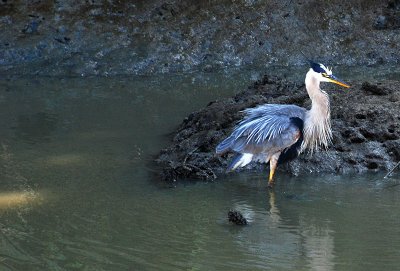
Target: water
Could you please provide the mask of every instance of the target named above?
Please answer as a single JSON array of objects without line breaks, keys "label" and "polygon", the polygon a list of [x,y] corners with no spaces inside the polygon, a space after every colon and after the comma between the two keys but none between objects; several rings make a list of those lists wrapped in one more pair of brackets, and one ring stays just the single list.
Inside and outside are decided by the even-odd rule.
[{"label": "water", "polygon": [[[74,78],[44,78],[2,77],[0,84],[0,270],[397,270],[400,259],[400,188],[397,184],[398,175],[384,182],[380,181],[385,174],[357,176],[305,176],[294,178],[278,172],[275,193],[266,190],[266,173],[229,175],[213,183],[197,183],[181,184],[174,188],[166,188],[153,179],[149,162],[154,154],[168,143],[166,135],[173,130],[187,114],[202,107],[213,100],[230,95],[245,88],[259,74],[238,72],[232,74],[174,75],[150,77]],[[232,225],[227,222],[227,212],[231,209],[240,210],[250,223],[245,228]]]}]

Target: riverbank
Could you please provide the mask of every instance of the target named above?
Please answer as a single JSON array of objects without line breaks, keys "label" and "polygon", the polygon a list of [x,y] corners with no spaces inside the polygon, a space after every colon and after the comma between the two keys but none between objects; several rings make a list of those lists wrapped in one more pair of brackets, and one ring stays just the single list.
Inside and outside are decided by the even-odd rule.
[{"label": "riverbank", "polygon": [[212,72],[232,67],[284,65],[304,65],[303,51],[310,57],[332,65],[356,66],[400,63],[399,45],[400,41],[399,28],[400,2],[396,0],[380,1],[330,1],[323,4],[319,1],[189,1],[170,1],[156,0],[135,2],[129,1],[23,1],[0,1],[0,25],[2,29],[0,47],[0,74],[60,75],[77,76],[100,75],[104,76],[119,75],[192,72]]}]

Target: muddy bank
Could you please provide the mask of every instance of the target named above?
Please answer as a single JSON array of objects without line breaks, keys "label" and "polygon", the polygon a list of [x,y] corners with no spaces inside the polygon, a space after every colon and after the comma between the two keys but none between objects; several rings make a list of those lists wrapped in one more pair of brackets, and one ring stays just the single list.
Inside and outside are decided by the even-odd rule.
[{"label": "muddy bank", "polygon": [[[321,151],[312,155],[302,154],[298,159],[280,167],[279,170],[283,170],[295,175],[312,172],[341,173],[388,170],[400,159],[400,81],[386,81],[378,83],[365,82],[361,83],[349,82],[353,86],[349,89],[343,89],[324,83],[321,87],[329,93],[331,104],[333,142],[327,151]],[[253,107],[265,103],[295,104],[309,109],[311,103],[302,82],[293,82],[275,77],[270,77],[266,75],[247,89],[231,98],[211,102],[203,109],[193,113],[184,119],[176,131],[170,146],[161,151],[156,161],[160,169],[162,179],[169,181],[175,181],[181,179],[195,179],[212,180],[223,174],[233,155],[228,153],[221,156],[215,155],[215,146],[231,133],[234,125],[243,117],[241,111],[246,108]],[[242,170],[265,170],[268,166],[255,163],[251,163]]]},{"label": "muddy bank", "polygon": [[260,1],[254,0],[232,1],[155,0],[145,1],[112,0],[104,1],[54,1],[2,0],[0,4],[0,74],[79,75],[97,75],[140,74],[204,71],[213,71],[230,67],[304,64],[301,50],[325,63],[352,65],[370,65],[386,63],[394,64],[400,62],[399,46],[400,42],[399,28],[400,0],[373,1],[337,0],[321,2],[316,0],[308,1]]}]

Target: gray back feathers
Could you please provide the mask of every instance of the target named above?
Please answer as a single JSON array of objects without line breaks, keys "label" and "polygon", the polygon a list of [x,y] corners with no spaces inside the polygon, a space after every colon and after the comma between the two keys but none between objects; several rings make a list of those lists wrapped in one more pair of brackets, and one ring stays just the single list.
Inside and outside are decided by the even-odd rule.
[{"label": "gray back feathers", "polygon": [[267,104],[244,110],[246,116],[235,128],[231,135],[217,146],[216,153],[222,153],[231,149],[240,153],[247,145],[253,145],[253,147],[260,145],[267,140],[271,140],[282,134],[282,132],[290,129],[293,125],[289,119],[296,117],[304,120],[306,110],[298,106],[294,105]]},{"label": "gray back feathers", "polygon": [[290,118],[295,117],[303,119],[306,111],[305,109],[294,105],[266,104],[268,105],[262,105],[255,108],[247,109],[244,112],[246,113],[246,117],[236,128],[232,134],[237,138],[245,136],[248,143],[253,142],[259,144],[268,139],[272,139],[279,135],[291,125]]}]

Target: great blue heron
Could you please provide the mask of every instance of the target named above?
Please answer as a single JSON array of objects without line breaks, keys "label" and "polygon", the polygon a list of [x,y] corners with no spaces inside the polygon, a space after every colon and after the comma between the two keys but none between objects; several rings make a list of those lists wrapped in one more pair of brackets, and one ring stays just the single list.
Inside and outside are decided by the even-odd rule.
[{"label": "great blue heron", "polygon": [[274,183],[274,174],[278,164],[294,159],[302,152],[308,148],[311,152],[316,150],[321,146],[326,148],[331,141],[332,135],[330,120],[330,111],[329,98],[326,92],[320,89],[320,82],[331,82],[347,88],[351,87],[345,83],[340,81],[333,75],[331,70],[322,64],[310,61],[311,67],[306,75],[305,83],[308,94],[312,102],[310,111],[296,105],[274,104],[266,104],[244,110],[246,116],[234,129],[231,135],[221,142],[216,148],[216,153],[221,154],[231,150],[238,153],[229,166],[227,170],[235,170],[236,168],[245,166],[252,161],[256,161],[270,164],[270,168],[268,186],[272,187]]}]

